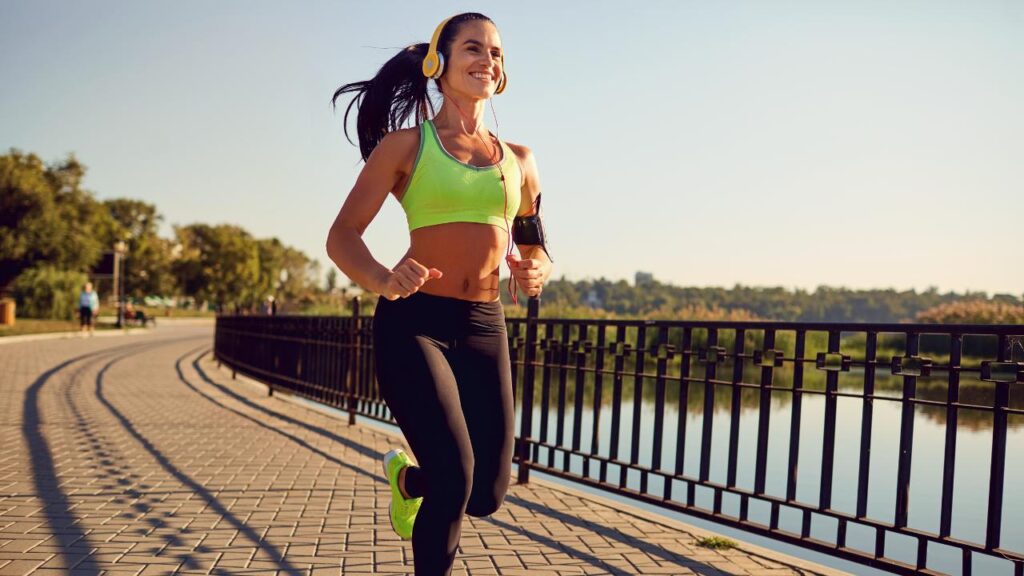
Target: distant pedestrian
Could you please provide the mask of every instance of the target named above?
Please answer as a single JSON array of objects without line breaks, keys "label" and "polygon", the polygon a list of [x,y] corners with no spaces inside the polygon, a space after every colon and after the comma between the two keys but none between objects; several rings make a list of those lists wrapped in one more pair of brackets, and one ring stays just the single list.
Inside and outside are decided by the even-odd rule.
[{"label": "distant pedestrian", "polygon": [[97,293],[93,290],[93,286],[91,282],[87,282],[84,286],[79,298],[79,306],[80,328],[81,332],[88,332],[91,337],[94,331],[94,319],[98,312],[99,306],[99,299]]},{"label": "distant pedestrian", "polygon": [[135,323],[136,319],[136,311],[133,304],[130,300],[126,300],[124,304],[124,320],[126,325],[130,325]]}]

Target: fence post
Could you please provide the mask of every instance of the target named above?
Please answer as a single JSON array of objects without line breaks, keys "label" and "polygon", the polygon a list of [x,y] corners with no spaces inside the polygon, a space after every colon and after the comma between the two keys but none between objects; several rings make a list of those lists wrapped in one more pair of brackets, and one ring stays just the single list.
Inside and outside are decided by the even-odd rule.
[{"label": "fence post", "polygon": [[[270,352],[274,347],[271,336],[279,331],[279,326],[272,324],[272,320],[268,318],[261,318],[256,327],[258,328],[258,338],[262,348],[265,346],[268,353],[266,357],[274,357],[274,369],[278,370],[279,363],[277,362],[279,351],[275,350],[271,353]],[[266,383],[267,385],[267,395],[272,397],[274,388],[274,378],[268,378]],[[250,356],[255,362],[257,356]]]},{"label": "fence post", "polygon": [[534,364],[536,356],[537,330],[537,324],[540,300],[539,296],[529,297],[526,321],[526,332],[523,377],[523,382],[521,424],[518,446],[519,461],[517,478],[517,482],[521,484],[528,483],[530,466],[530,446],[532,427],[534,385]]},{"label": "fence post", "polygon": [[349,425],[354,425],[356,422],[356,402],[354,396],[355,383],[359,372],[362,340],[361,336],[360,313],[360,301],[359,296],[354,296],[352,300],[352,328],[353,332],[350,336],[352,343],[350,361],[348,364],[348,372],[346,380],[346,404],[349,414]]}]

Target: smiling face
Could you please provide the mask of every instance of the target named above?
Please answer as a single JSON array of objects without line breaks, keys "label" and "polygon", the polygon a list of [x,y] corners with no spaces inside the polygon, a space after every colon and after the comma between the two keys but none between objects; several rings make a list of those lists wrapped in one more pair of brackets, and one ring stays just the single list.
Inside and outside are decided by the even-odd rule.
[{"label": "smiling face", "polygon": [[474,20],[462,23],[449,49],[449,55],[445,59],[445,69],[441,78],[442,89],[445,94],[458,93],[468,97],[486,99],[493,95],[503,72],[501,59],[502,53],[501,41],[496,27],[491,22],[484,20]]}]

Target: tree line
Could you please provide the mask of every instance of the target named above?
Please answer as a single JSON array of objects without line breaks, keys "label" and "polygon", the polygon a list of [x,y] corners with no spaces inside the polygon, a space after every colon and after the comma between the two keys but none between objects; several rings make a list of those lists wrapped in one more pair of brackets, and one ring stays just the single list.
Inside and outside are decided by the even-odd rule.
[{"label": "tree line", "polygon": [[[344,313],[349,307],[329,295],[337,288],[338,274],[332,265],[325,286],[318,288],[319,266],[315,260],[275,238],[256,238],[239,226],[196,223],[173,227],[173,238],[162,238],[157,231],[163,219],[153,204],[126,198],[100,201],[81,187],[86,168],[73,155],[47,166],[38,156],[12,149],[0,161],[0,292],[19,294],[19,310],[33,310],[32,316],[68,316],[74,305],[56,310],[99,264],[118,239],[127,242],[126,294],[139,299],[151,295],[188,297],[232,310],[252,310],[268,295],[289,303],[288,311],[312,313]],[[884,289],[858,290],[822,286],[812,290],[737,285],[731,288],[674,286],[651,279],[636,284],[603,278],[573,281],[552,278],[543,289],[541,315],[552,317],[602,317],[703,320],[766,320],[844,322],[937,322],[1024,323],[1024,301],[1016,295],[978,292],[940,293],[935,287],[924,291]],[[523,315],[526,307],[512,308],[507,292],[500,294],[510,316]],[[371,310],[377,295],[364,293],[362,306]]]},{"label": "tree line", "polygon": [[299,303],[315,298],[320,268],[314,259],[275,238],[257,238],[239,226],[196,223],[174,227],[171,239],[158,235],[163,218],[155,205],[131,198],[100,200],[81,186],[87,168],[72,155],[48,165],[36,155],[13,149],[0,157],[0,292],[19,296],[19,309],[35,312],[29,315],[63,317],[71,312],[52,309],[60,303],[38,305],[55,291],[67,292],[70,285],[76,290],[89,274],[98,271],[119,239],[128,244],[124,279],[125,295],[139,299],[149,296],[186,297],[218,307],[253,309],[270,294],[283,301]]},{"label": "tree line", "polygon": [[1004,323],[1024,323],[1024,299],[1013,294],[998,294],[989,297],[986,292],[941,293],[934,287],[924,291],[885,289],[859,290],[821,286],[812,290],[737,285],[731,288],[713,287],[682,287],[651,280],[635,285],[623,280],[593,279],[569,281],[563,279],[549,281],[543,289],[541,315],[581,317],[602,316],[606,317],[690,320],[762,320],[852,323],[857,322]]}]

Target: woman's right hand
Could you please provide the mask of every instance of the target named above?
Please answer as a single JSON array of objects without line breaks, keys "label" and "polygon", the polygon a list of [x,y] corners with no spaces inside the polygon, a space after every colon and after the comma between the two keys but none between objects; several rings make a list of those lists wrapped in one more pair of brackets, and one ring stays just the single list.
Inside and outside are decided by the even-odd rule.
[{"label": "woman's right hand", "polygon": [[379,295],[391,301],[409,296],[415,292],[429,280],[442,277],[442,272],[435,268],[427,268],[411,257],[406,257],[390,272],[383,285]]}]

